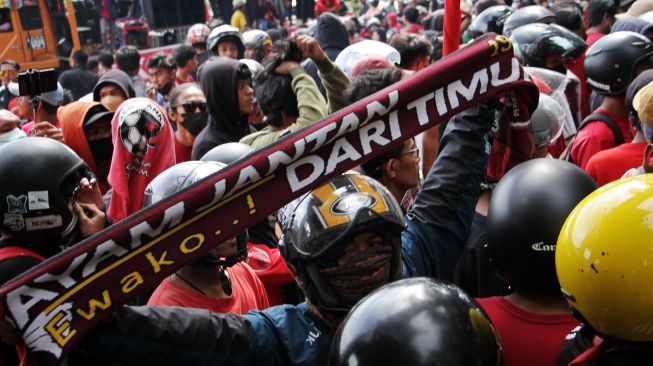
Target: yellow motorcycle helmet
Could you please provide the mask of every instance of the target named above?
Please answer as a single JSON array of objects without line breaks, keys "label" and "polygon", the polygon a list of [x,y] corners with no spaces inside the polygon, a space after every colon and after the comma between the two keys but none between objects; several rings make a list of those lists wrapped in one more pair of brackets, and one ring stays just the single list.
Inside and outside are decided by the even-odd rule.
[{"label": "yellow motorcycle helmet", "polygon": [[614,182],[595,191],[577,205],[566,220],[558,239],[556,251],[556,268],[562,291],[576,316],[602,336],[614,340],[634,342],[653,342],[653,174],[646,174]]}]

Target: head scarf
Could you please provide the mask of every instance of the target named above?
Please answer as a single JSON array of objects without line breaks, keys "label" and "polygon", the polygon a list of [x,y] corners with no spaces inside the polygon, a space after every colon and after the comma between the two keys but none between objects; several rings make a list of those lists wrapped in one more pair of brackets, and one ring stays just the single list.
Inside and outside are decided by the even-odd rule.
[{"label": "head scarf", "polygon": [[109,182],[113,189],[108,214],[115,222],[119,221],[142,208],[145,187],[160,173],[175,164],[174,145],[174,135],[165,112],[156,102],[146,98],[132,98],[122,103],[116,112],[112,121],[112,134],[114,149],[109,176]]}]

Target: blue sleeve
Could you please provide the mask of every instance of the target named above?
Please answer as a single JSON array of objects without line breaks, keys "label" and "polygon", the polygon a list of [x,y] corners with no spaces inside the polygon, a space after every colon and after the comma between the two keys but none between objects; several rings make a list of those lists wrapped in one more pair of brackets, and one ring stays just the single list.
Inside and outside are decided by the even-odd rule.
[{"label": "blue sleeve", "polygon": [[408,227],[402,234],[403,277],[427,276],[452,281],[454,268],[467,239],[480,189],[480,182],[485,172],[487,160],[487,150],[485,136],[492,126],[495,118],[495,110],[482,103],[456,116],[449,122],[441,141],[439,154],[421,187],[413,206],[407,215]]}]

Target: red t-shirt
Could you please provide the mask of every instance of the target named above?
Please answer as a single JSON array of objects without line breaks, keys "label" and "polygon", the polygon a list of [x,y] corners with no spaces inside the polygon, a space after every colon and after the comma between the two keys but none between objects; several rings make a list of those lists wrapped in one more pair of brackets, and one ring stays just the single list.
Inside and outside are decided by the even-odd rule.
[{"label": "red t-shirt", "polygon": [[[604,122],[596,121],[598,122],[592,122],[579,131],[577,134],[571,150],[571,156],[575,164],[584,169],[590,158],[599,152],[605,150],[615,147],[616,145],[612,131]],[[595,112],[601,112],[607,115],[615,121],[619,126],[623,134],[625,143],[631,142],[634,136],[632,126],[629,121],[627,115],[619,116],[608,113],[603,108],[598,108]]]},{"label": "red t-shirt", "polygon": [[176,162],[177,164],[191,160],[192,146],[186,146],[182,145],[175,137],[174,141],[175,141],[174,147],[175,151],[175,156]]},{"label": "red t-shirt", "polygon": [[594,43],[600,39],[605,36],[605,34],[597,32],[588,32],[587,35],[586,42],[588,50]]},{"label": "red t-shirt", "polygon": [[164,279],[151,296],[147,304],[149,306],[178,306],[192,308],[207,309],[217,313],[226,313],[245,314],[251,310],[262,310],[269,307],[269,305],[265,289],[253,270],[246,264],[241,262],[231,267],[227,270],[231,281],[233,292],[230,298],[216,299],[202,294],[192,289],[187,288],[180,285],[171,280],[170,277]]},{"label": "red t-shirt", "polygon": [[248,257],[246,260],[247,264],[252,268],[263,284],[267,293],[270,306],[280,305],[284,303],[283,295],[281,287],[294,281],[294,277],[287,267],[286,263],[281,256],[278,248],[270,248],[262,244],[248,243]]},{"label": "red t-shirt", "polygon": [[180,78],[176,76],[176,84],[179,85],[186,83],[189,83],[194,81],[192,75],[188,75],[186,79],[185,80]]},{"label": "red t-shirt", "polygon": [[[35,123],[35,121],[31,121],[26,123],[21,126],[22,130],[26,133],[27,136],[30,136],[34,127]],[[56,128],[60,128],[60,123],[58,119],[57,119],[54,124],[54,125]]]},{"label": "red t-shirt", "polygon": [[424,29],[421,25],[413,23],[411,23],[405,28],[405,32],[410,33],[420,34],[422,33]]},{"label": "red t-shirt", "polygon": [[527,312],[514,305],[502,297],[490,297],[492,298],[476,299],[488,315],[500,337],[503,348],[504,366],[553,366],[557,364],[558,357],[561,351],[566,335],[570,333],[572,329],[579,325],[579,321],[573,318],[570,314],[552,315],[540,315]]},{"label": "red t-shirt", "polygon": [[600,152],[590,158],[585,168],[586,172],[593,178],[600,187],[613,181],[620,179],[629,169],[638,167],[642,165],[644,151],[648,143],[646,142],[638,142],[636,143],[625,143],[619,146],[606,150]]}]

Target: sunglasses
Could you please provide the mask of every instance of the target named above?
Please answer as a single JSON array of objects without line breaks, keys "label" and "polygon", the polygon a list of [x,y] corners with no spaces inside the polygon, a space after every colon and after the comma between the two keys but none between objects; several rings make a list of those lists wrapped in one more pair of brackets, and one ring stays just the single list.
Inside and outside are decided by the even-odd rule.
[{"label": "sunglasses", "polygon": [[200,113],[206,111],[207,105],[205,102],[189,102],[187,103],[179,104],[172,106],[175,110],[178,107],[182,107],[185,113],[192,113],[199,109]]}]

